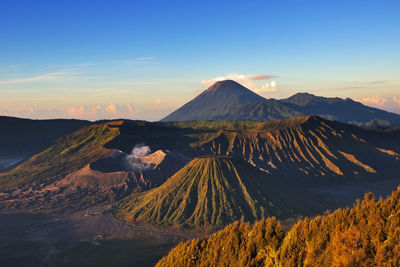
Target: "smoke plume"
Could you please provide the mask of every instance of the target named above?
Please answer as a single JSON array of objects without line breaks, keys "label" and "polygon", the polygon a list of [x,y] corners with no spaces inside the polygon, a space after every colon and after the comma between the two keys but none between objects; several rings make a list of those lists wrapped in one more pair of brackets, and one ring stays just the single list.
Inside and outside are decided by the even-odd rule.
[{"label": "smoke plume", "polygon": [[126,159],[129,169],[134,170],[145,170],[149,168],[151,164],[146,163],[141,160],[141,158],[146,156],[150,154],[151,150],[149,146],[145,146],[144,144],[139,144],[141,145],[137,145],[133,148],[131,153],[126,156]]}]

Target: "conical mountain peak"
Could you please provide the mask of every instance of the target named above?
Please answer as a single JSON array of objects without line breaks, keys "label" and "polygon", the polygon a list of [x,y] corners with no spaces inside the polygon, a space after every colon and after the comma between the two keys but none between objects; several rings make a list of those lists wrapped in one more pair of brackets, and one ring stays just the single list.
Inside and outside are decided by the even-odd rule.
[{"label": "conical mountain peak", "polygon": [[[146,223],[158,225],[203,226],[220,227],[236,220],[251,221],[268,216],[280,216],[284,217],[289,214],[300,214],[312,212],[318,209],[318,205],[302,193],[294,189],[293,186],[274,177],[268,176],[240,158],[218,157],[200,157],[193,160],[167,180],[164,184],[145,193],[133,194],[119,203],[115,208],[116,215],[121,219],[131,223]],[[275,188],[286,188],[278,193]]]},{"label": "conical mountain peak", "polygon": [[189,102],[163,119],[162,121],[177,121],[200,120],[215,120],[215,114],[223,114],[228,112],[231,108],[242,105],[265,101],[266,99],[238,83],[232,80],[225,80],[223,81],[218,81],[213,85]]},{"label": "conical mountain peak", "polygon": [[222,80],[224,81],[219,81],[215,83],[206,90],[206,92],[211,92],[221,90],[226,90],[235,91],[239,90],[246,91],[251,91],[242,85],[232,80]]}]

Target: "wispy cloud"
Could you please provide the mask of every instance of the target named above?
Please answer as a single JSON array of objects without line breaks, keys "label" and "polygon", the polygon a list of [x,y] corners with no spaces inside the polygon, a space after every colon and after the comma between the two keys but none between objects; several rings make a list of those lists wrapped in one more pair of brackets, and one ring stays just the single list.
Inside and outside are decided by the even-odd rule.
[{"label": "wispy cloud", "polygon": [[277,91],[277,85],[275,81],[271,81],[270,83],[267,82],[260,87],[257,88],[253,90],[254,92],[259,93],[275,92]]},{"label": "wispy cloud", "polygon": [[146,65],[156,63],[156,58],[154,57],[149,56],[147,57],[140,57],[129,59],[112,60],[99,62],[88,63],[88,64],[95,65]]},{"label": "wispy cloud", "polygon": [[383,97],[375,95],[373,96],[367,96],[359,99],[355,98],[354,99],[354,100],[362,103],[368,106],[376,107],[377,108],[386,110],[397,113],[400,113],[400,98],[395,96],[391,96]]},{"label": "wispy cloud", "polygon": [[[241,84],[257,93],[261,93],[274,92],[277,90],[277,85],[276,81],[270,79],[279,77],[275,75],[261,74],[245,74],[247,75],[232,73],[234,74],[229,74],[224,76],[220,76],[210,79],[201,81],[205,86],[210,86],[216,82],[226,80],[233,80]],[[260,81],[264,81],[267,80],[267,81],[260,85]]]},{"label": "wispy cloud", "polygon": [[400,98],[395,97],[397,96],[392,96],[394,97],[392,98],[395,103],[400,107]]},{"label": "wispy cloud", "polygon": [[371,97],[366,97],[359,99],[355,99],[355,100],[360,102],[366,105],[371,105],[377,107],[384,107],[387,101],[385,98],[378,96],[369,96]]},{"label": "wispy cloud", "polygon": [[349,90],[347,91],[354,90],[358,90],[358,91],[370,89],[381,88],[388,85],[389,82],[384,80],[377,80],[375,81],[349,81],[344,83],[343,86],[340,86],[326,89],[322,89],[322,91],[344,91]]},{"label": "wispy cloud", "polygon": [[[6,79],[0,80],[0,85],[26,84],[27,83],[52,82],[55,81],[60,82],[65,81],[86,79],[100,79],[105,77],[97,75],[87,75],[90,73],[94,73],[98,72],[99,67],[114,68],[114,65],[118,65],[122,68],[145,68],[152,67],[156,62],[156,58],[152,57],[138,57],[138,58],[115,60],[104,61],[96,62],[88,62],[80,63],[69,65],[54,65],[47,68],[52,70],[47,72],[40,74],[16,78]],[[16,71],[13,76],[15,77],[19,74]]]},{"label": "wispy cloud", "polygon": [[0,80],[0,84],[8,85],[13,84],[31,83],[34,82],[53,81],[61,80],[67,76],[69,75],[69,73],[63,72],[53,72],[49,73],[41,74],[39,75],[30,77],[18,78],[14,79]]},{"label": "wispy cloud", "polygon": [[373,84],[371,85],[378,84],[384,84],[388,82],[383,80],[379,80],[377,81],[371,81],[363,83],[365,84]]},{"label": "wispy cloud", "polygon": [[67,117],[72,118],[76,118],[93,120],[100,119],[129,118],[133,118],[138,115],[141,110],[132,103],[124,104],[117,104],[111,103],[107,105],[83,105],[75,106],[77,105],[67,106],[66,111]]},{"label": "wispy cloud", "polygon": [[216,82],[226,80],[233,80],[239,82],[253,81],[264,80],[274,78],[278,76],[274,75],[261,74],[251,75],[245,75],[233,73],[234,74],[229,74],[224,76],[220,76],[210,79],[201,81],[204,85],[210,86]]},{"label": "wispy cloud", "polygon": [[352,86],[348,86],[338,87],[325,89],[319,90],[322,91],[341,91],[352,90],[356,90],[368,88],[368,86],[364,85],[356,85]]},{"label": "wispy cloud", "polygon": [[139,86],[156,85],[160,85],[161,83],[162,82],[154,81],[136,81],[133,80],[129,81],[121,81],[114,83],[120,85]]}]

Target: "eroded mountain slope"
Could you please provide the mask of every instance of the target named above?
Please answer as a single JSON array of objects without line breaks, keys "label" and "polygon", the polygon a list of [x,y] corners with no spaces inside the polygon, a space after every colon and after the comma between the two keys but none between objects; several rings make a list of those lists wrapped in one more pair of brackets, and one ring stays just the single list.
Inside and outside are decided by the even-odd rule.
[{"label": "eroded mountain slope", "polygon": [[330,121],[314,116],[267,122],[254,125],[249,129],[242,131],[224,131],[215,132],[197,143],[193,144],[194,149],[202,153],[207,153],[217,155],[240,156],[255,166],[272,174],[300,177],[319,177],[324,176],[347,177],[370,177],[378,173],[383,177],[396,176],[399,167],[400,145],[398,133],[386,133],[361,129],[357,127]]},{"label": "eroded mountain slope", "polygon": [[256,219],[274,215],[279,217],[294,216],[301,214],[308,214],[322,210],[322,206],[310,197],[296,189],[292,184],[268,175],[252,166],[241,159],[222,157],[202,157],[194,159],[160,186],[149,191],[132,195],[124,199],[115,206],[115,214],[121,219],[131,223],[145,223],[165,225],[193,226],[203,226],[220,227],[236,220],[252,221]]},{"label": "eroded mountain slope", "polygon": [[[251,121],[240,121],[206,122],[154,123],[138,121],[121,121],[89,126],[58,140],[55,144],[42,152],[33,156],[10,171],[0,174],[0,195],[2,207],[42,207],[46,202],[56,206],[64,202],[72,208],[100,203],[110,203],[133,192],[144,191],[161,184],[193,158],[204,156],[224,156],[240,158],[265,174],[307,186],[325,183],[371,179],[376,180],[383,180],[387,178],[398,178],[400,151],[400,132],[395,130],[388,132],[367,130],[345,124],[330,121],[314,116],[258,123]],[[134,147],[141,144],[156,152],[140,159],[141,164],[151,168],[137,171],[127,166],[127,158]],[[72,202],[62,201],[69,198]]]}]

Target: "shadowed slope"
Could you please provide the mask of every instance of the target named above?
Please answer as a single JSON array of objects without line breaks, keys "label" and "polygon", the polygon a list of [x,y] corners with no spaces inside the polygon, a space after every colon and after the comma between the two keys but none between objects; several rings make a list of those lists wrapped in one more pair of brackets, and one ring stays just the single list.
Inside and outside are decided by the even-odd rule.
[{"label": "shadowed slope", "polygon": [[235,106],[226,111],[226,112],[214,115],[213,120],[240,120],[244,119],[248,120],[261,121],[283,119],[291,118],[295,117],[304,116],[302,112],[298,111],[275,99],[270,98],[260,102],[255,103],[251,103],[240,105]]},{"label": "shadowed slope", "polygon": [[322,97],[306,93],[298,93],[288,98],[280,100],[279,101],[286,104],[290,104],[288,107],[304,115],[318,115],[327,119],[350,123],[362,126],[371,126],[375,125],[377,126],[388,127],[400,124],[400,115],[398,114],[375,108],[364,105],[361,103],[348,98],[344,99],[336,97],[332,98]]},{"label": "shadowed slope", "polygon": [[113,124],[120,124],[123,122],[111,122],[107,124],[94,125],[85,127],[82,129],[60,139],[53,145],[41,152],[31,157],[8,172],[0,173],[0,188],[7,188],[25,184],[29,182],[43,182],[49,179],[62,176],[77,170],[82,167],[91,162],[106,156],[113,151],[106,149],[102,146],[107,143],[119,134],[119,129],[114,127],[109,126]]},{"label": "shadowed slope", "polygon": [[92,122],[81,120],[58,119],[46,120],[34,120],[3,116],[0,116],[0,170],[1,170],[2,161],[6,163],[10,160],[10,164],[3,164],[7,167],[30,156],[43,150],[55,142],[58,138],[71,133],[91,124]]},{"label": "shadowed slope", "polygon": [[267,216],[276,215],[282,217],[315,212],[319,206],[312,202],[308,197],[294,189],[292,185],[281,182],[274,177],[269,177],[240,159],[234,159],[222,157],[206,157],[194,159],[159,187],[153,189],[145,193],[131,195],[116,205],[115,210],[116,216],[130,223],[145,223],[165,225],[221,227],[235,220],[241,220],[250,221]]},{"label": "shadowed slope", "polygon": [[201,120],[214,119],[214,114],[224,113],[232,107],[238,105],[264,101],[265,99],[248,89],[238,83],[231,80],[217,82],[195,98],[161,120],[162,121],[177,121],[196,120],[203,119]]}]

